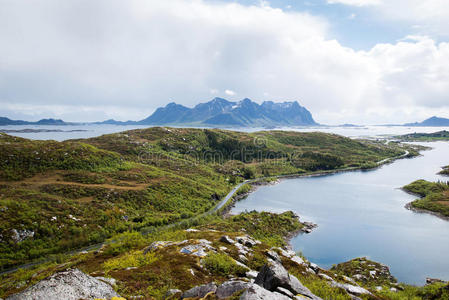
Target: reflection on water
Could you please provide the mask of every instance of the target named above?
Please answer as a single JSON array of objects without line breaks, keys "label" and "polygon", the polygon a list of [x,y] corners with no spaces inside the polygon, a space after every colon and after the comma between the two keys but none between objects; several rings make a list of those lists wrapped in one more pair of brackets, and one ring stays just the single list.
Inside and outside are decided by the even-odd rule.
[{"label": "reflection on water", "polygon": [[357,257],[364,256],[389,265],[392,272],[400,281],[417,284],[423,284],[426,277],[439,278],[449,280],[449,261],[447,257],[449,250],[449,222],[428,214],[415,213],[405,209],[403,205],[417,198],[404,192],[399,188],[417,179],[438,180],[449,180],[436,174],[442,165],[449,165],[449,142],[426,143],[435,149],[424,152],[422,157],[400,160],[373,171],[344,173],[327,176],[284,180],[278,185],[260,187],[245,200],[237,204],[233,211],[235,213],[246,210],[266,210],[278,212],[292,210],[299,214],[303,220],[313,221],[320,226],[310,234],[297,236],[291,241],[295,251],[302,251],[307,258],[328,269],[331,265]]}]

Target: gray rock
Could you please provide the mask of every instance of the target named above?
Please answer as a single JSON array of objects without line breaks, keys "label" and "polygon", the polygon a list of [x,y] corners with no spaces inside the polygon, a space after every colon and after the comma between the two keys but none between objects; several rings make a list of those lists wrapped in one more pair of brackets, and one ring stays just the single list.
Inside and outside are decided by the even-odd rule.
[{"label": "gray rock", "polygon": [[305,263],[303,259],[300,257],[295,255],[290,258],[291,260],[299,265],[305,265]]},{"label": "gray rock", "polygon": [[369,291],[359,286],[348,284],[344,284],[336,282],[331,282],[330,284],[335,287],[338,287],[344,289],[349,293],[355,295],[371,294]]},{"label": "gray rock", "polygon": [[241,236],[236,238],[237,242],[245,246],[250,247],[254,247],[256,245],[261,243],[262,242],[253,239],[249,236],[248,235],[244,236]]},{"label": "gray rock", "polygon": [[266,252],[267,256],[276,261],[279,261],[280,263],[281,260],[278,254],[279,253],[274,252],[276,251],[270,250]]},{"label": "gray rock", "polygon": [[255,284],[259,285],[270,291],[275,291],[279,287],[285,288],[294,294],[301,294],[313,299],[318,299],[320,298],[311,293],[309,289],[302,285],[300,281],[293,275],[289,274],[287,271],[279,262],[273,261],[263,266],[255,280]]},{"label": "gray rock", "polygon": [[234,244],[235,242],[234,240],[229,237],[230,236],[224,235],[226,236],[222,236],[219,241],[227,244]]},{"label": "gray rock", "polygon": [[11,232],[11,238],[14,242],[15,243],[19,243],[28,238],[30,238],[34,237],[34,231],[28,230],[26,229],[22,230],[12,229]]},{"label": "gray rock", "polygon": [[194,298],[196,297],[203,298],[206,294],[211,293],[215,293],[217,289],[217,287],[215,283],[212,282],[210,283],[194,287],[183,293],[181,299],[188,298]]},{"label": "gray rock", "polygon": [[109,278],[98,276],[99,277],[95,277],[95,278],[104,282],[112,286],[115,286],[117,282],[117,280],[113,278]]},{"label": "gray rock", "polygon": [[89,299],[102,298],[109,299],[113,297],[121,297],[113,289],[110,285],[86,274],[77,269],[69,270],[57,273],[45,279],[17,294],[8,297],[7,300],[62,300],[60,299],[68,300]]},{"label": "gray rock", "polygon": [[215,292],[217,297],[220,299],[228,298],[229,297],[235,293],[245,289],[249,287],[250,284],[248,282],[240,281],[227,281],[220,285]]},{"label": "gray rock", "polygon": [[276,290],[276,292],[277,292],[284,295],[290,297],[288,298],[293,298],[294,296],[294,294],[288,290],[284,288],[280,287],[279,286]]},{"label": "gray rock", "polygon": [[278,293],[274,293],[267,290],[255,284],[251,284],[245,291],[241,296],[240,299],[241,300],[290,300],[290,298],[284,295]]},{"label": "gray rock", "polygon": [[167,298],[174,295],[182,293],[182,291],[178,289],[169,289],[166,293],[165,297]]},{"label": "gray rock", "polygon": [[257,278],[258,274],[258,272],[253,270],[249,270],[251,271],[246,272],[246,277],[250,279],[254,279]]},{"label": "gray rock", "polygon": [[310,263],[310,268],[317,273],[320,271],[320,267],[314,263]]},{"label": "gray rock", "polygon": [[330,281],[334,281],[333,278],[332,278],[326,274],[322,273],[318,274],[318,276],[326,280]]}]

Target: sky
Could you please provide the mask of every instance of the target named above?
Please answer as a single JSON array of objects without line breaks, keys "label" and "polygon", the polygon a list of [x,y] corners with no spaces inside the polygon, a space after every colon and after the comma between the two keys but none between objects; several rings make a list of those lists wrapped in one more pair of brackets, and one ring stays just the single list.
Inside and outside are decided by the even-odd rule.
[{"label": "sky", "polygon": [[249,98],[259,103],[268,100],[278,102],[296,100],[311,111],[316,121],[323,124],[382,124],[420,121],[435,115],[449,118],[449,5],[447,0],[287,0],[258,1],[252,0],[33,0],[0,0],[0,115],[14,119],[36,120],[50,117],[73,121],[99,121],[112,118],[119,120],[140,120],[151,114],[155,109],[172,101],[190,107],[218,96],[234,101]]}]

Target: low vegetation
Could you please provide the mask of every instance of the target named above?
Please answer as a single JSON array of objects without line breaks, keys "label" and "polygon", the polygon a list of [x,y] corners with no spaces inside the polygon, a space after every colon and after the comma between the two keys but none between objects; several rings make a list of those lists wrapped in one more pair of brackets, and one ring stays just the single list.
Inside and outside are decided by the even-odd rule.
[{"label": "low vegetation", "polygon": [[395,137],[403,141],[421,141],[425,142],[438,141],[444,141],[449,140],[449,131],[444,130],[439,132],[431,133],[415,133],[398,136]]},{"label": "low vegetation", "polygon": [[[167,225],[184,220],[193,224],[192,219],[210,210],[238,183],[246,179],[288,174],[297,174],[376,166],[378,161],[403,155],[406,150],[418,154],[411,147],[393,143],[386,145],[380,142],[351,139],[332,134],[273,131],[246,133],[218,130],[155,127],[146,129],[140,129],[88,139],[61,142],[49,141],[36,141],[0,134],[0,268],[6,268],[100,242],[119,233],[143,230],[150,232]],[[280,245],[281,241],[275,234],[271,243]],[[266,238],[263,232],[252,232],[259,238]],[[241,192],[246,192],[249,186],[243,186]]]},{"label": "low vegetation", "polygon": [[430,182],[423,180],[418,180],[404,187],[405,190],[409,192],[420,196],[421,199],[416,200],[411,203],[411,207],[415,209],[423,210],[433,212],[445,217],[449,217],[449,182]]},{"label": "low vegetation", "polygon": [[449,176],[449,166],[446,166],[442,168],[443,170],[439,172],[440,175],[444,175]]}]

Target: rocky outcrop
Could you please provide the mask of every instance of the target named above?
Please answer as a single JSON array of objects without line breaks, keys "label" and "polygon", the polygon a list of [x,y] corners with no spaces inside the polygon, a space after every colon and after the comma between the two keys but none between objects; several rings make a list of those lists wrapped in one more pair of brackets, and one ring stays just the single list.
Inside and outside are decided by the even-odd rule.
[{"label": "rocky outcrop", "polygon": [[290,300],[291,298],[277,292],[272,292],[263,288],[256,284],[253,284],[241,295],[240,300],[264,300],[268,299],[273,300]]},{"label": "rocky outcrop", "polygon": [[235,241],[228,236],[226,235],[224,236],[222,236],[219,241],[227,244],[231,244],[230,245],[235,243]]},{"label": "rocky outcrop", "polygon": [[109,284],[86,274],[77,269],[71,269],[69,270],[57,273],[45,279],[17,294],[11,296],[6,299],[11,300],[62,300],[95,299],[99,298],[104,299],[109,299],[113,297],[120,297]]},{"label": "rocky outcrop", "polygon": [[349,284],[345,284],[336,282],[331,282],[331,285],[335,287],[341,288],[345,290],[350,294],[358,296],[363,295],[367,295],[371,294],[369,291],[359,286]]},{"label": "rocky outcrop", "polygon": [[227,298],[236,293],[249,287],[250,283],[243,281],[228,281],[226,282],[225,282],[219,286],[218,287],[216,291],[216,296],[220,299],[222,299]]},{"label": "rocky outcrop", "polygon": [[300,281],[293,275],[289,274],[287,270],[277,261],[273,261],[263,266],[255,280],[255,284],[257,284],[270,291],[276,291],[279,287],[287,290],[291,292],[295,295],[300,294],[308,297],[312,299],[320,299],[312,294],[309,289],[302,285]]},{"label": "rocky outcrop", "polygon": [[206,296],[207,294],[211,293],[215,293],[217,289],[217,285],[212,282],[210,283],[194,287],[188,290],[182,294],[182,299],[187,298],[196,298],[194,297],[202,298]]}]

